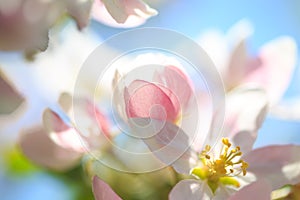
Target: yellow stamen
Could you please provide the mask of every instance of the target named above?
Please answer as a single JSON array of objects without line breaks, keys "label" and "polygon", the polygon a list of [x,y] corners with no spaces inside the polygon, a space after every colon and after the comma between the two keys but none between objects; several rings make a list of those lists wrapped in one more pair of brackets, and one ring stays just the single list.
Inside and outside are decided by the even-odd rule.
[{"label": "yellow stamen", "polygon": [[220,155],[216,158],[208,154],[211,149],[211,145],[206,145],[203,151],[199,154],[199,158],[201,159],[203,166],[192,169],[191,173],[202,180],[206,180],[208,184],[213,192],[217,189],[220,184],[227,185],[236,186],[234,187],[239,187],[239,182],[233,177],[242,173],[243,176],[245,176],[247,172],[248,165],[245,161],[240,158],[242,154],[241,150],[239,146],[233,148],[228,138],[222,138],[223,145],[221,149]]}]

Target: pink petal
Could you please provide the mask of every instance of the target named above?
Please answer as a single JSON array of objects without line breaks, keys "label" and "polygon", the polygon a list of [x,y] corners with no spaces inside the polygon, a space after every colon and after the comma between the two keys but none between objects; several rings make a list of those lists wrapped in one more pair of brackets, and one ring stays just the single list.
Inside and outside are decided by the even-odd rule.
[{"label": "pink petal", "polygon": [[93,177],[93,181],[92,183],[94,196],[96,200],[121,200],[121,199],[112,189],[109,185],[102,180],[96,176]]},{"label": "pink petal", "polygon": [[192,84],[191,80],[187,77],[187,75],[183,73],[180,69],[174,66],[166,66],[164,69],[163,73],[159,73],[155,78],[154,76],[154,80],[163,85],[171,91],[173,95],[171,99],[176,110],[184,109],[188,104],[192,94],[193,93]]},{"label": "pink petal", "polygon": [[240,199],[247,200],[251,200],[255,199],[260,200],[267,200],[271,199],[271,194],[272,190],[270,185],[266,181],[262,180],[259,180],[255,182],[248,185],[244,187],[228,199],[229,200],[242,200]]},{"label": "pink petal", "polygon": [[44,128],[38,126],[33,128],[29,129],[23,131],[20,136],[19,141],[20,146],[24,154],[35,163],[44,167],[56,170],[62,171],[67,170],[73,167],[78,164],[79,164],[79,160],[81,156],[81,154],[68,149],[63,148],[52,141],[48,136]]},{"label": "pink petal", "polygon": [[272,104],[278,102],[281,97],[284,93],[288,86],[292,77],[296,62],[297,50],[295,42],[292,38],[288,37],[282,37],[270,42],[262,47],[258,56],[259,57],[255,59],[249,63],[247,75],[245,76],[244,83],[248,82],[252,82],[257,83],[263,86],[267,91]]},{"label": "pink petal", "polygon": [[110,131],[110,127],[111,127],[110,123],[108,119],[99,108],[92,104],[92,103],[88,101],[87,104],[87,111],[88,113],[91,117],[96,119],[97,123],[100,127],[105,136],[109,138],[111,137]]},{"label": "pink petal", "polygon": [[273,190],[281,187],[287,184],[295,184],[299,182],[300,178],[300,158],[299,154],[300,150],[300,146],[292,145],[275,145],[273,146],[269,146],[257,149],[248,153],[244,158],[244,159],[249,165],[248,171],[254,173],[258,179],[267,179],[271,186]]},{"label": "pink petal", "polygon": [[64,122],[62,118],[56,113],[49,109],[46,109],[43,114],[43,121],[45,128],[45,129],[49,135],[50,138],[58,145],[59,145],[64,148],[72,150],[78,152],[84,152],[86,151],[84,145],[85,142],[83,138],[81,138],[75,129]]},{"label": "pink petal", "polygon": [[99,149],[103,145],[107,143],[111,136],[111,132],[110,128],[111,128],[108,118],[99,110],[97,106],[93,104],[90,100],[83,98],[73,98],[74,124],[81,137],[85,139],[87,143],[89,148],[94,149]]},{"label": "pink petal", "polygon": [[60,105],[64,112],[71,114],[70,112],[73,102],[75,107],[75,108],[79,113],[84,115],[84,117],[91,119],[92,122],[100,127],[102,132],[109,138],[111,136],[110,133],[110,127],[111,127],[110,123],[108,119],[99,108],[90,101],[87,99],[73,97],[75,98],[73,100],[71,95],[67,93],[62,93],[60,96],[58,101]]},{"label": "pink petal", "polygon": [[163,90],[155,84],[140,80],[136,80],[131,83],[125,90],[124,95],[127,115],[129,118],[136,117],[142,117],[147,118],[149,117],[153,119],[175,121],[178,115],[170,98],[164,91],[165,89]]},{"label": "pink petal", "polygon": [[24,101],[25,100],[23,96],[19,93],[10,80],[6,77],[4,73],[0,70],[0,95],[1,93],[0,102],[0,115],[6,115],[11,113],[18,109],[18,108]]},{"label": "pink petal", "polygon": [[185,199],[192,200],[200,200],[198,199],[205,200],[209,200],[213,198],[213,195],[210,189],[206,183],[198,180],[183,180],[176,184],[175,186],[172,190],[169,195],[169,199],[172,200],[181,200]]}]

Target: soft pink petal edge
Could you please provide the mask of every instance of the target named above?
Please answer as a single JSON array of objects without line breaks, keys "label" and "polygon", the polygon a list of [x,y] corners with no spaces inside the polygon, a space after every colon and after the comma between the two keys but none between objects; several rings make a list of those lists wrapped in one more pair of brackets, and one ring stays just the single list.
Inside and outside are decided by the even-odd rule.
[{"label": "soft pink petal edge", "polygon": [[283,186],[287,184],[295,184],[299,182],[300,178],[300,158],[299,154],[300,150],[300,145],[274,145],[272,146],[268,146],[256,149],[250,152],[244,156],[244,159],[249,165],[248,171],[252,173],[259,179],[263,178],[263,179],[267,180],[272,187],[272,189],[278,189]]},{"label": "soft pink petal edge", "polygon": [[122,200],[112,189],[109,185],[102,180],[96,176],[94,176],[92,182],[92,187],[95,199],[98,200]]}]

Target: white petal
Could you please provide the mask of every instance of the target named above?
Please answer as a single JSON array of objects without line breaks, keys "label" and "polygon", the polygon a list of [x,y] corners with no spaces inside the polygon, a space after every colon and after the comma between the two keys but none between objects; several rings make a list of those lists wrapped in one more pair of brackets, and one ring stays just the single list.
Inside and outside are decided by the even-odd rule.
[{"label": "white petal", "polygon": [[249,164],[248,172],[249,171],[255,174],[257,179],[263,178],[268,180],[273,189],[277,189],[287,184],[295,184],[299,182],[300,178],[300,158],[299,154],[300,150],[300,146],[294,145],[275,145],[273,146],[269,146],[257,149],[248,153],[248,154],[244,156],[244,160]]},{"label": "white petal", "polygon": [[241,147],[241,149],[244,153],[252,149],[253,144],[256,139],[258,130],[261,126],[265,118],[266,113],[268,108],[268,100],[265,91],[259,88],[251,87],[247,86],[238,88],[229,93],[226,100],[226,115],[224,125],[223,133],[223,137],[232,138],[235,145]]},{"label": "white petal", "polygon": [[292,77],[294,69],[296,64],[297,54],[297,48],[296,43],[293,38],[287,37],[280,37],[266,44],[262,47],[258,56],[258,62],[256,65],[248,67],[249,69],[244,81],[245,83],[250,82],[257,83],[263,87],[267,92],[272,105],[278,102],[284,93],[288,86]]},{"label": "white petal", "polygon": [[173,188],[169,195],[169,199],[172,200],[181,200],[185,199],[192,200],[209,200],[211,199],[213,195],[210,189],[206,183],[201,181],[191,180],[182,180]]},{"label": "white petal", "polygon": [[286,99],[278,104],[271,107],[270,112],[271,116],[276,117],[280,119],[298,121],[300,121],[300,97],[296,97],[294,98]]},{"label": "white petal", "polygon": [[194,152],[190,148],[191,143],[190,138],[186,135],[182,129],[175,125],[169,122],[162,122],[158,120],[151,120],[143,118],[133,118],[131,119],[140,126],[135,126],[131,125],[131,128],[135,135],[137,135],[142,131],[144,136],[153,136],[143,139],[146,144],[149,148],[157,157],[160,160],[167,165],[171,165],[180,173],[189,174],[190,170],[196,163],[196,156]]}]

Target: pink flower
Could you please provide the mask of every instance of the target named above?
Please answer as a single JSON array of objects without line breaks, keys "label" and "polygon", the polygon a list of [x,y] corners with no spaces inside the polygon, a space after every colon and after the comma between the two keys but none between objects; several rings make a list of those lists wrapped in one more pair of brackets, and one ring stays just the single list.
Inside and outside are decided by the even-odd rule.
[{"label": "pink flower", "polygon": [[220,72],[227,90],[229,90],[242,84],[254,84],[264,88],[266,90],[272,105],[278,102],[287,88],[292,77],[296,62],[297,52],[297,48],[296,43],[293,38],[286,36],[279,37],[263,45],[255,55],[251,55],[247,47],[247,40],[253,31],[251,25],[245,21],[241,21],[231,28],[226,36],[223,36],[222,33],[212,31],[205,34],[200,38],[199,42],[208,53],[216,65]]},{"label": "pink flower", "polygon": [[187,106],[188,108],[189,101],[193,91],[190,81],[186,75],[178,68],[174,66],[165,66],[162,72],[157,72],[153,78],[153,82],[151,82],[140,80],[136,80],[130,83],[124,90],[125,106],[126,113],[128,118],[133,118],[138,117],[149,118],[160,120],[165,120],[173,122],[180,120],[182,112],[186,111]]},{"label": "pink flower", "polygon": [[108,0],[96,0],[93,6],[92,14],[95,19],[107,25],[115,27],[119,27],[128,28],[138,26],[144,23],[148,18],[152,16],[157,15],[157,11],[151,8],[145,3],[141,0],[112,0],[114,1]]}]

